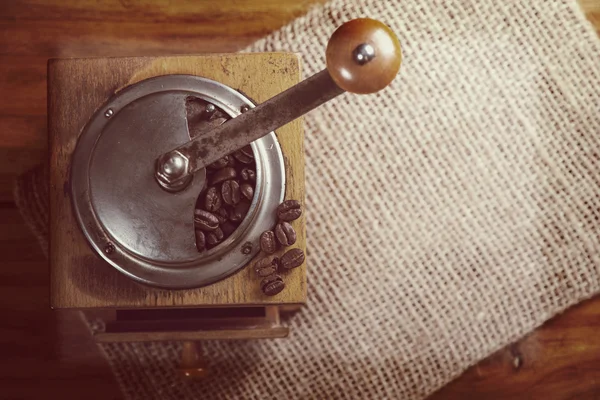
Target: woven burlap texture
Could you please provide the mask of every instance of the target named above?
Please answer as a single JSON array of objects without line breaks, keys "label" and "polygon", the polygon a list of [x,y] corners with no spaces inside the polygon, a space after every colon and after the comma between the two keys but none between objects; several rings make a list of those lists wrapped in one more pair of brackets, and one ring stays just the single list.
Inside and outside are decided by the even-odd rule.
[{"label": "woven burlap texture", "polygon": [[385,21],[403,42],[404,60],[400,75],[391,87],[376,95],[360,96],[346,94],[306,116],[306,142],[309,303],[292,321],[289,339],[233,342],[206,342],[204,346],[214,374],[213,379],[196,385],[182,382],[176,373],[180,348],[177,343],[102,344],[127,399],[309,399],[424,398],[490,353],[515,340],[565,308],[595,294],[600,288],[600,111],[600,42],[574,1],[426,1],[338,0],[316,9],[251,47],[250,51],[296,51],[303,55],[305,77],[324,68],[324,48],[333,29],[351,18],[367,16]]}]

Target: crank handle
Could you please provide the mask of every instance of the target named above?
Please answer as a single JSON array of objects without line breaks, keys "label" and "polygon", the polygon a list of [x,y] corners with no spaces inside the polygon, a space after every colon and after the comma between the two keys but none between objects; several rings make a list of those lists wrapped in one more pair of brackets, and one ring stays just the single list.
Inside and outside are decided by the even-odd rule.
[{"label": "crank handle", "polygon": [[349,21],[338,28],[330,38],[326,51],[326,69],[320,72],[221,125],[162,155],[157,159],[155,176],[159,184],[168,191],[177,191],[183,189],[193,173],[303,115],[346,91],[359,94],[375,93],[389,85],[398,73],[402,58],[400,44],[394,33],[384,24],[375,20],[363,18]]}]

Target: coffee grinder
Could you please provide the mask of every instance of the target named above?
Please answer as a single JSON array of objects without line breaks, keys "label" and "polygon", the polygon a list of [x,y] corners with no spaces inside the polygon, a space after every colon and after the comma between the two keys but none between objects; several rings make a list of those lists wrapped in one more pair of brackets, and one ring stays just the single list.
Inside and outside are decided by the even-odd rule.
[{"label": "coffee grinder", "polygon": [[[326,49],[327,68],[302,82],[299,55],[291,53],[219,54],[184,56],[77,59],[50,59],[48,66],[48,99],[50,166],[50,237],[51,307],[82,309],[102,322],[102,328],[93,336],[97,342],[149,341],[173,340],[185,342],[181,371],[187,376],[203,376],[206,372],[197,355],[199,339],[248,339],[287,337],[288,328],[280,323],[280,314],[298,310],[306,301],[306,263],[283,274],[285,289],[273,296],[266,296],[252,266],[261,259],[260,235],[277,224],[277,208],[284,200],[293,199],[304,205],[304,148],[301,115],[346,91],[363,95],[381,90],[396,77],[401,61],[400,43],[385,24],[367,18],[349,21],[334,32]],[[198,250],[194,218],[197,204],[215,179],[211,166],[242,150],[253,160],[252,197],[225,236],[208,249]],[[291,222],[297,236],[294,248],[305,250],[306,214]],[[231,169],[240,175],[239,162],[233,156]]]}]

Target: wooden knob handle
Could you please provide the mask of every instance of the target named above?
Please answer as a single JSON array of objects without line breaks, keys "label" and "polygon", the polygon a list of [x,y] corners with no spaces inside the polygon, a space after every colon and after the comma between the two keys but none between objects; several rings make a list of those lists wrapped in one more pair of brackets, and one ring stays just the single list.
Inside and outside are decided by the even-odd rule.
[{"label": "wooden knob handle", "polygon": [[184,379],[192,381],[201,380],[207,377],[209,373],[209,370],[204,359],[203,358],[201,352],[202,352],[199,342],[188,341],[183,343],[181,358],[181,363],[178,369],[180,374]]},{"label": "wooden knob handle", "polygon": [[374,93],[389,85],[398,73],[402,59],[400,43],[398,39],[387,25],[372,19],[362,18],[352,20],[342,25],[334,32],[329,41],[326,52],[327,70],[337,85],[348,92],[363,94]]}]

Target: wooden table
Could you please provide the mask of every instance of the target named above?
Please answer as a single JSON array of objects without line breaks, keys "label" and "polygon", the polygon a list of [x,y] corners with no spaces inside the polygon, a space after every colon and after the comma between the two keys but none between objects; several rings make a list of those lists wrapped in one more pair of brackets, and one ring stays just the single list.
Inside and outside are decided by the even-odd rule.
[{"label": "wooden table", "polygon": [[[47,264],[32,235],[25,226],[12,201],[12,184],[15,176],[43,160],[47,144],[46,121],[46,60],[51,57],[146,55],[236,51],[303,14],[311,4],[324,0],[223,0],[216,2],[193,2],[175,7],[162,0],[145,1],[143,6],[132,0],[106,0],[99,2],[72,0],[5,0],[0,7],[0,159],[0,251],[2,258],[0,274],[0,398],[77,398],[104,399],[121,398],[118,389],[107,364],[90,338],[76,312],[54,312],[49,309]],[[483,361],[434,395],[432,399],[477,398],[518,398],[587,399],[600,398],[600,297],[575,307],[541,327],[526,338]],[[600,0],[579,0],[587,15],[600,32]]]}]

